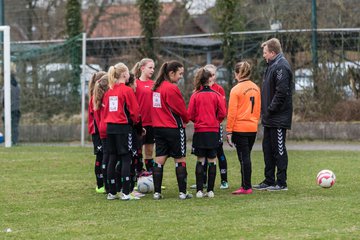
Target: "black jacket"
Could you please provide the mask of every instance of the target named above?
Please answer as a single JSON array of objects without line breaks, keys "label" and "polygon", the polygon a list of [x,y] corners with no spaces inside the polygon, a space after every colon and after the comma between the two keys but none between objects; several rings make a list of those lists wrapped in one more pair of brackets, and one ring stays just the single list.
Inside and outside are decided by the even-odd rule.
[{"label": "black jacket", "polygon": [[266,127],[270,127],[290,129],[291,127],[293,106],[292,105],[293,78],[293,74],[291,70],[290,66],[288,62],[285,58],[281,52],[273,60],[269,61],[268,66],[264,74],[261,95],[262,99],[261,100],[262,104],[261,108],[262,124]]}]

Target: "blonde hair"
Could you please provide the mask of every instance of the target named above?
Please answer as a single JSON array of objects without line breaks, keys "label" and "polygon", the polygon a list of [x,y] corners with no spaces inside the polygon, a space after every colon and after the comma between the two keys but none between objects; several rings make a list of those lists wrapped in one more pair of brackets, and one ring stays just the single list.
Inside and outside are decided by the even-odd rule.
[{"label": "blonde hair", "polygon": [[245,80],[249,80],[250,79],[251,71],[251,66],[247,61],[243,61],[238,63],[235,65],[235,70],[237,81],[240,82]]},{"label": "blonde hair", "polygon": [[209,80],[213,75],[213,73],[203,67],[204,68],[200,68],[196,73],[194,79],[194,91],[196,91],[200,90],[201,86],[202,86],[206,85],[209,81]]},{"label": "blonde hair", "polygon": [[266,45],[267,46],[269,51],[271,52],[275,52],[277,54],[281,53],[282,51],[281,45],[279,40],[276,38],[272,38],[262,43],[261,46],[263,49]]},{"label": "blonde hair", "polygon": [[106,72],[102,71],[100,71],[95,73],[94,73],[91,78],[89,82],[88,89],[89,92],[88,93],[89,97],[92,97],[93,95],[94,88],[96,81],[100,79],[102,76],[106,75]]},{"label": "blonde hair", "polygon": [[93,93],[93,96],[94,110],[97,110],[101,108],[102,102],[103,97],[106,92],[109,88],[108,83],[108,77],[105,73],[98,81],[96,81]]},{"label": "blonde hair", "polygon": [[115,84],[117,81],[121,76],[121,74],[129,70],[128,69],[128,68],[124,63],[120,62],[115,65],[110,67],[108,71],[108,75],[109,87],[112,89]]},{"label": "blonde hair", "polygon": [[152,62],[153,62],[155,65],[154,60],[153,60],[149,58],[144,58],[142,59],[134,65],[134,66],[131,71],[134,75],[136,79],[139,79],[141,75],[142,71],[141,73],[141,67],[145,66],[147,63]]},{"label": "blonde hair", "polygon": [[204,66],[204,69],[210,71],[212,71],[213,70],[215,74],[217,70],[217,67],[215,65],[211,64],[208,64]]}]

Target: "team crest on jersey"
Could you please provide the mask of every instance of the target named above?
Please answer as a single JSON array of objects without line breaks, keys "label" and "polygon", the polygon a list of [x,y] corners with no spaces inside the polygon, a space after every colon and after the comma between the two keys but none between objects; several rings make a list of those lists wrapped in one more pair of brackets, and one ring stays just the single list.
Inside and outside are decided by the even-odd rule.
[{"label": "team crest on jersey", "polygon": [[109,112],[116,112],[118,109],[118,96],[110,96],[109,99]]},{"label": "team crest on jersey", "polygon": [[161,107],[161,102],[160,93],[156,92],[153,92],[153,107],[156,108],[161,108],[162,106]]}]

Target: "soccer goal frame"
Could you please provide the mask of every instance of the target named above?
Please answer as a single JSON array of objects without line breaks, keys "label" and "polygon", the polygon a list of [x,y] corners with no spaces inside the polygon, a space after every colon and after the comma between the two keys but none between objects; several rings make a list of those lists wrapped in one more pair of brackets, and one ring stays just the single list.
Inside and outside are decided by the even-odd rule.
[{"label": "soccer goal frame", "polygon": [[10,84],[11,84],[10,80],[11,76],[10,61],[11,61],[10,54],[10,26],[0,26],[0,30],[3,34],[3,68],[4,90],[4,123],[5,147],[11,147],[12,143],[11,138],[12,140],[11,131],[11,88]]}]

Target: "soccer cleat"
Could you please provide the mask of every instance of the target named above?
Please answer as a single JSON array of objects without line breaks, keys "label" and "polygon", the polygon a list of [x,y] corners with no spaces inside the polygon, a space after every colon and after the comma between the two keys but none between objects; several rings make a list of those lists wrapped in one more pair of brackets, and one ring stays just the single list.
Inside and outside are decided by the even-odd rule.
[{"label": "soccer cleat", "polygon": [[286,191],[289,189],[285,186],[275,185],[276,186],[271,186],[266,189],[269,191]]},{"label": "soccer cleat", "polygon": [[100,188],[96,187],[95,191],[96,189],[96,193],[102,194],[106,193],[105,188],[104,186]]},{"label": "soccer cleat", "polygon": [[113,200],[121,198],[120,197],[118,194],[114,194],[116,195],[109,193],[107,195],[107,200]]},{"label": "soccer cleat", "polygon": [[228,189],[229,187],[228,182],[224,181],[221,181],[220,189]]},{"label": "soccer cleat", "polygon": [[153,199],[155,200],[159,200],[163,198],[164,197],[160,194],[162,193],[155,192],[153,195]]},{"label": "soccer cleat", "polygon": [[258,190],[266,190],[270,187],[272,186],[267,184],[264,182],[259,183],[261,184],[253,185],[252,187],[253,189]]},{"label": "soccer cleat", "polygon": [[246,190],[242,187],[237,190],[232,192],[232,194],[236,195],[245,194],[252,194],[252,189],[248,189]]},{"label": "soccer cleat", "polygon": [[214,196],[215,196],[213,191],[209,191],[208,193],[207,191],[206,197],[210,198],[214,198]]},{"label": "soccer cleat", "polygon": [[196,193],[196,197],[199,198],[203,198],[204,197],[204,193],[201,191],[199,191]]},{"label": "soccer cleat", "polygon": [[179,195],[179,199],[183,200],[192,198],[194,196],[192,194],[188,193],[184,194],[186,193],[180,192]]},{"label": "soccer cleat", "polygon": [[136,197],[139,197],[140,198],[145,196],[145,194],[139,192],[134,190],[131,194],[132,195]]},{"label": "soccer cleat", "polygon": [[140,198],[135,196],[131,194],[125,195],[127,194],[123,194],[123,197],[122,195],[121,200],[127,201],[130,200],[139,200]]}]

